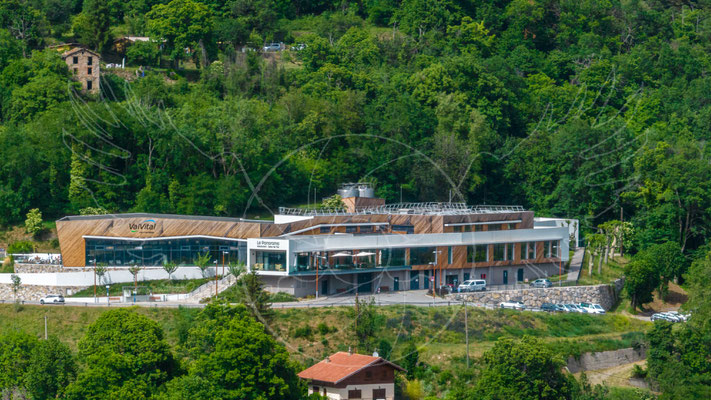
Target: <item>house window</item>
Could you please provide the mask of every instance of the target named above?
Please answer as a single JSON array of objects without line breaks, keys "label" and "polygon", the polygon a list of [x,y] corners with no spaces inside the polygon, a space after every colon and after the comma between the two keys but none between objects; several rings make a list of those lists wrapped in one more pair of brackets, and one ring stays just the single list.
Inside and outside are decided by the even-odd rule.
[{"label": "house window", "polygon": [[78,74],[78,69],[76,68],[73,69],[73,74],[76,75]]},{"label": "house window", "polygon": [[448,264],[450,264],[450,266],[453,262],[453,251],[451,246],[449,246],[448,249]]},{"label": "house window", "polygon": [[357,231],[357,227],[355,226],[346,226],[346,233],[356,233]]},{"label": "house window", "polygon": [[93,65],[93,57],[89,56],[88,58],[87,65]]},{"label": "house window", "polygon": [[348,393],[348,399],[359,399],[362,397],[361,394],[361,390],[355,389],[357,390],[349,390]]},{"label": "house window", "polygon": [[462,227],[460,226],[454,226],[453,228],[453,232],[462,232]]},{"label": "house window", "polygon": [[527,248],[528,246],[528,259],[535,259],[536,257],[536,243],[534,242],[529,242]]},{"label": "house window", "polygon": [[73,64],[78,64],[78,56],[74,56],[73,59]]},{"label": "house window", "polygon": [[414,226],[410,225],[393,225],[392,227],[392,231],[395,232],[404,232],[407,234],[413,234],[414,232]]},{"label": "house window", "polygon": [[471,225],[465,225],[464,227],[464,231],[467,232],[471,232],[471,227],[472,229]]},{"label": "house window", "polygon": [[510,261],[513,261],[514,259],[514,246],[516,246],[512,243],[510,243],[506,245],[507,247],[507,252],[506,259]]},{"label": "house window", "polygon": [[373,227],[371,226],[361,226],[360,229],[360,233],[372,233],[373,231]]},{"label": "house window", "polygon": [[318,386],[313,386],[312,392],[318,394],[320,389]]},{"label": "house window", "polygon": [[87,70],[87,74],[90,75],[92,75],[92,69],[90,66]]},{"label": "house window", "polygon": [[87,90],[92,90],[93,86],[93,81],[91,80],[87,80]]},{"label": "house window", "polygon": [[508,229],[511,230],[517,229],[516,228],[516,223],[509,223],[508,225]]},{"label": "house window", "polygon": [[545,241],[544,244],[544,251],[545,257],[550,258],[551,256],[551,242],[549,241]]},{"label": "house window", "polygon": [[520,259],[523,260],[527,259],[528,254],[527,251],[527,243],[523,242],[525,243],[520,243]]},{"label": "house window", "polygon": [[491,224],[489,225],[488,226],[488,231],[498,231],[502,229],[502,225],[500,224]]},{"label": "house window", "polygon": [[320,233],[330,233],[330,229],[331,229],[330,227],[326,227],[322,226],[321,228],[320,226]]},{"label": "house window", "polygon": [[494,244],[494,261],[504,261],[505,259],[505,255],[506,245],[504,244]]},{"label": "house window", "polygon": [[472,246],[467,246],[467,263],[478,262],[484,262],[488,261],[488,245],[476,245]]},{"label": "house window", "polygon": [[552,244],[552,257],[559,257],[559,247],[560,241],[553,241]]},{"label": "house window", "polygon": [[370,371],[366,371],[365,374],[365,379],[368,380],[372,379],[372,372]]},{"label": "house window", "polygon": [[473,226],[475,227],[475,232],[479,232],[483,231],[483,225],[477,225]]}]

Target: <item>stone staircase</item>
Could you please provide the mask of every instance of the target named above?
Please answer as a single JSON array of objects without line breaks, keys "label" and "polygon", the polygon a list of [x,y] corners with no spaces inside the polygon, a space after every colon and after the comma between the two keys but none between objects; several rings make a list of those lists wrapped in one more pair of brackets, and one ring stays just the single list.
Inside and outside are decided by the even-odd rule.
[{"label": "stone staircase", "polygon": [[[199,304],[201,300],[215,296],[215,283],[214,279],[197,288],[191,292],[186,296],[185,301],[187,303]],[[236,283],[237,279],[231,274],[227,274],[226,276],[218,280],[218,286],[217,293],[219,294]]]}]

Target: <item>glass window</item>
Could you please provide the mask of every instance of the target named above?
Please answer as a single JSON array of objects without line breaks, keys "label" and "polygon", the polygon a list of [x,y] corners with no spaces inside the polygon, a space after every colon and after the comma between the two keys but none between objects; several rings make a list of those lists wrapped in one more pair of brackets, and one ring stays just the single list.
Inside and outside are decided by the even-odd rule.
[{"label": "glass window", "polygon": [[472,226],[470,225],[465,225],[464,227],[464,231],[467,232],[471,232],[472,230]]},{"label": "glass window", "polygon": [[453,226],[453,232],[462,232],[462,226],[460,226],[456,225],[458,226]]},{"label": "glass window", "polygon": [[320,233],[324,234],[325,233],[330,233],[331,228],[326,226],[322,226],[321,228],[320,226]]},{"label": "glass window", "polygon": [[452,264],[453,262],[453,250],[451,246],[449,246],[448,249],[448,264]]},{"label": "glass window", "polygon": [[78,56],[74,56],[73,59],[73,64],[78,64]]},{"label": "glass window", "polygon": [[488,227],[488,231],[497,231],[502,229],[502,225],[500,224],[489,224]]},{"label": "glass window", "polygon": [[286,271],[286,251],[256,251],[256,257],[255,262],[252,267],[256,270],[273,271],[279,271],[281,272]]},{"label": "glass window", "polygon": [[395,232],[403,232],[407,234],[414,234],[414,226],[410,225],[392,225],[392,231]]},{"label": "glass window", "polygon": [[509,223],[507,228],[509,229],[507,230],[512,230],[516,229],[517,224],[515,223]]},{"label": "glass window", "polygon": [[410,265],[425,265],[435,261],[435,255],[436,247],[416,247],[410,249]]},{"label": "glass window", "polygon": [[406,252],[405,248],[393,248],[389,249],[382,249],[380,256],[380,266],[403,266],[408,265],[406,262]]},{"label": "glass window", "polygon": [[87,80],[87,90],[92,90],[93,86],[93,81],[91,80]]},{"label": "glass window", "polygon": [[504,244],[494,244],[494,255],[493,260],[496,261],[504,261],[505,259],[505,255],[506,245]]},{"label": "glass window", "polygon": [[93,63],[93,57],[89,56],[87,61],[87,65],[92,65]]},{"label": "glass window", "polygon": [[360,229],[360,233],[372,233],[373,231],[373,227],[371,226],[361,226]]},{"label": "glass window", "polygon": [[528,254],[527,251],[527,243],[523,242],[525,243],[520,243],[520,259],[523,260],[527,259]]},{"label": "glass window", "polygon": [[550,258],[551,256],[551,242],[549,241],[545,241],[544,244],[544,251],[545,257]]},{"label": "glass window", "polygon": [[559,247],[560,241],[553,241],[552,244],[552,257],[559,257]]},{"label": "glass window", "polygon": [[536,257],[536,242],[529,242],[527,246],[528,250],[528,259],[535,259]]},{"label": "glass window", "polygon": [[485,226],[481,225],[474,225],[475,229],[475,232],[479,232],[483,231],[483,227]]},{"label": "glass window", "polygon": [[514,243],[510,243],[506,245],[507,247],[507,252],[506,259],[510,261],[513,261],[514,259]]},{"label": "glass window", "polygon": [[475,261],[478,262],[488,262],[490,259],[488,252],[489,254],[489,246],[487,245],[476,245],[475,248]]},{"label": "glass window", "polygon": [[87,70],[87,74],[90,75],[92,74],[92,69],[90,66]]},{"label": "glass window", "polygon": [[346,226],[346,233],[356,233],[357,231],[357,226]]},{"label": "glass window", "polygon": [[222,252],[227,251],[225,258],[225,263],[234,262],[246,262],[246,243],[212,239],[180,239],[143,241],[135,240],[120,240],[86,239],[86,257],[87,263],[92,264],[91,259],[110,265],[146,265],[159,266],[168,261],[184,265],[194,265],[199,254],[208,254],[212,263],[217,259],[220,264],[222,261]]}]

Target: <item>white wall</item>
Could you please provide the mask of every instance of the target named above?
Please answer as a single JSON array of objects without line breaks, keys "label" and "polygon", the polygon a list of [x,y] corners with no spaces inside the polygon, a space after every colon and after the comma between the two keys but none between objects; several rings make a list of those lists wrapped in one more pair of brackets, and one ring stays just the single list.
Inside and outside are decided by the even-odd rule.
[{"label": "white wall", "polygon": [[[92,270],[88,268],[82,272],[40,273],[23,273],[17,274],[20,278],[23,285],[66,286],[90,286],[94,284],[94,275]],[[133,282],[134,276],[126,269],[121,270],[113,270],[107,271],[102,280],[97,280],[98,284],[108,284],[128,282]],[[149,269],[142,269],[137,276],[138,281],[164,279],[168,279],[168,274],[161,268],[153,268]],[[172,274],[173,279],[195,279],[202,278],[201,271],[196,267],[180,267],[176,272]],[[11,274],[0,274],[0,284],[11,284]],[[209,268],[209,276],[214,276],[214,267]]]}]

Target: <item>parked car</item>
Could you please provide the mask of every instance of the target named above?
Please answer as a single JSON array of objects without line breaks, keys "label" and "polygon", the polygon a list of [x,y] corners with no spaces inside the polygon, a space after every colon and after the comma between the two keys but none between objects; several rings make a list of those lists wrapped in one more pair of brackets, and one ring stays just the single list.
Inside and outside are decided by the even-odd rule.
[{"label": "parked car", "polygon": [[585,303],[580,303],[578,306],[583,309],[585,313],[594,314],[605,314],[605,310],[599,304]]},{"label": "parked car", "polygon": [[555,304],[555,311],[558,312],[568,312],[568,309],[564,306],[566,305],[560,304]]},{"label": "parked car", "polygon": [[678,322],[677,320],[666,313],[662,312],[658,313],[656,313],[651,316],[650,319],[652,321],[662,320],[670,322]]},{"label": "parked car", "polygon": [[571,312],[585,313],[586,311],[577,305],[572,303],[570,304],[565,304],[566,308]]},{"label": "parked car", "polygon": [[291,50],[300,51],[306,49],[307,45],[308,44],[303,43],[299,43],[291,46]]},{"label": "parked car", "polygon": [[486,290],[486,280],[468,280],[461,283],[458,287],[459,292],[463,292],[482,291]]},{"label": "parked car", "polygon": [[505,308],[508,309],[514,309],[523,310],[527,309],[523,302],[519,301],[508,301],[500,303],[499,307],[503,309]]},{"label": "parked car", "polygon": [[543,278],[541,279],[537,279],[529,284],[533,287],[538,288],[547,288],[552,286],[552,283],[547,279]]},{"label": "parked car", "polygon": [[665,313],[667,314],[667,315],[678,320],[678,322],[684,322],[688,320],[688,315],[682,314],[677,311],[670,311]]},{"label": "parked car", "polygon": [[279,51],[282,49],[281,44],[282,43],[269,43],[263,47],[263,51],[266,52],[272,52]]},{"label": "parked car", "polygon": [[551,312],[557,312],[558,310],[558,308],[556,304],[550,303],[543,303],[540,308],[541,308],[542,311]]},{"label": "parked car", "polygon": [[45,304],[64,304],[65,302],[63,295],[59,294],[50,294],[40,299],[40,304],[44,305]]}]

